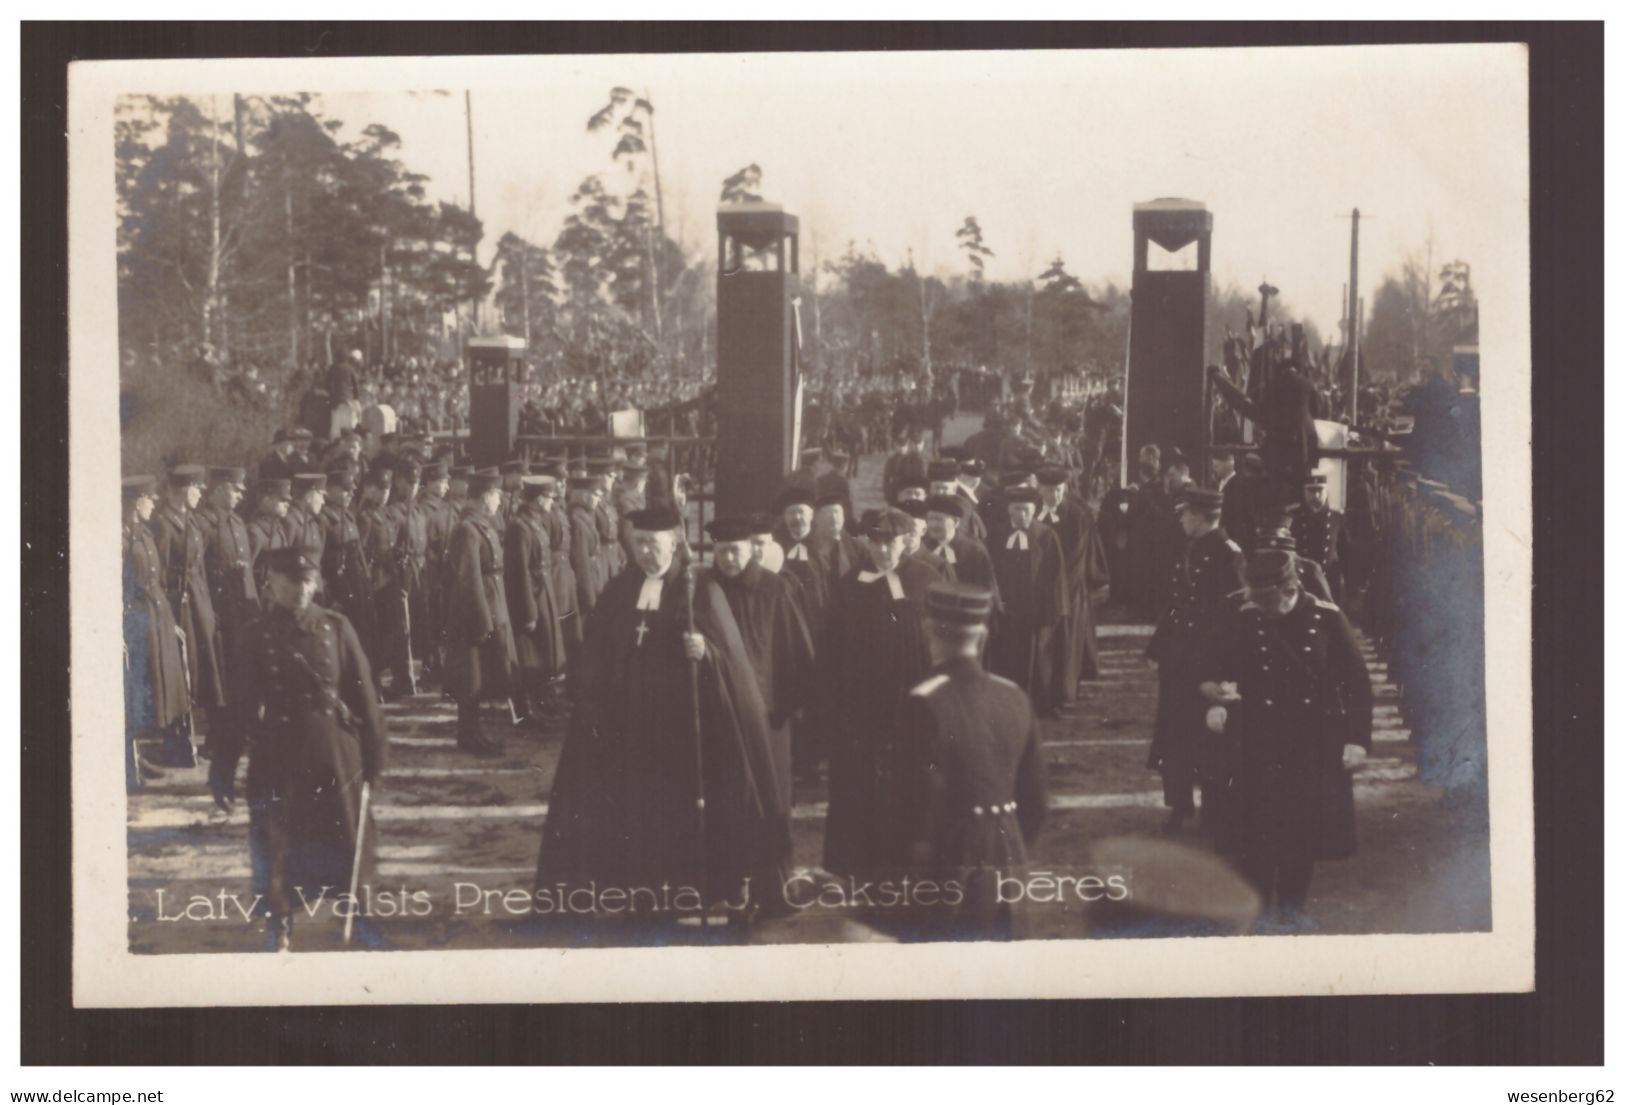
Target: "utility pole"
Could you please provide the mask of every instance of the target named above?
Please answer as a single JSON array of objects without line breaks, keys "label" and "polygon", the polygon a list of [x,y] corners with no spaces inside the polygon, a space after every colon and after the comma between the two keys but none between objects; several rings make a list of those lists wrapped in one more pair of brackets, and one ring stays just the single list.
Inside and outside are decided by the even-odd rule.
[{"label": "utility pole", "polygon": [[1358,409],[1358,370],[1363,300],[1360,296],[1358,284],[1359,228],[1362,212],[1355,206],[1351,214],[1350,270],[1347,291],[1347,314],[1349,321],[1349,337],[1347,348],[1349,366],[1345,379],[1348,385],[1348,412],[1351,423],[1357,419]]},{"label": "utility pole", "polygon": [[[465,88],[465,121],[467,141],[467,156],[469,187],[469,206],[471,218],[477,216],[475,181],[474,136],[472,121],[471,90]],[[477,333],[480,325],[480,300],[476,293],[472,298],[471,309],[473,328]],[[472,246],[473,260],[478,265],[478,246],[477,242]]]}]

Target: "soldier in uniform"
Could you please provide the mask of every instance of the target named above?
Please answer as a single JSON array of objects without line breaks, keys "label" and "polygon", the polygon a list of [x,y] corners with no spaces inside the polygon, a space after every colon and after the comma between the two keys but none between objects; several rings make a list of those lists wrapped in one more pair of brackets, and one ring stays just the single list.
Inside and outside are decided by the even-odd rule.
[{"label": "soldier in uniform", "polygon": [[291,501],[291,480],[283,478],[261,479],[256,485],[254,516],[246,524],[249,546],[249,558],[254,570],[256,588],[264,605],[265,572],[258,559],[266,550],[284,547],[286,541],[286,519]]},{"label": "soldier in uniform", "polygon": [[452,535],[448,555],[445,687],[458,704],[458,746],[483,756],[501,753],[501,741],[487,736],[480,724],[481,701],[511,694],[511,676],[516,659],[504,581],[503,537],[496,527],[496,512],[500,502],[500,474],[493,469],[475,473],[469,482],[470,501]]},{"label": "soldier in uniform", "polygon": [[393,573],[387,595],[380,598],[378,607],[383,664],[394,676],[386,697],[395,698],[417,689],[414,662],[431,644],[427,631],[425,603],[425,574],[429,550],[428,515],[416,500],[422,472],[416,461],[401,459],[394,465],[394,482],[387,511],[394,540],[390,556]]},{"label": "soldier in uniform", "polygon": [[536,502],[542,524],[549,540],[549,572],[561,636],[565,651],[565,673],[558,678],[566,679],[570,662],[579,650],[584,634],[584,615],[578,611],[578,588],[571,561],[571,533],[565,507],[561,506],[559,500],[567,491],[568,477],[563,464],[552,464],[546,472],[552,479]]},{"label": "soldier in uniform", "polygon": [[[363,785],[378,783],[388,742],[367,659],[347,618],[315,604],[322,553],[319,548],[291,546],[267,552],[269,608],[246,631],[233,666],[232,707],[235,722],[224,731],[209,774],[214,801],[228,813],[234,804],[236,769],[245,748],[249,756],[247,787],[255,893],[268,920],[271,949],[290,951],[293,917],[314,902],[349,894],[360,848],[358,895],[370,883],[375,832],[362,801]],[[359,917],[356,924],[366,939],[369,930]]]},{"label": "soldier in uniform", "polygon": [[375,627],[372,642],[364,642],[380,698],[382,698],[381,674],[387,661],[380,614],[391,601],[396,601],[394,552],[397,538],[396,526],[387,508],[393,484],[391,471],[384,468],[372,468],[363,480],[356,515],[362,561],[367,570],[367,587]]},{"label": "soldier in uniform", "polygon": [[326,604],[347,616],[370,663],[378,657],[377,626],[370,566],[365,557],[357,515],[351,504],[357,481],[353,468],[342,466],[328,473],[329,493],[320,516],[323,532],[323,577]]},{"label": "soldier in uniform", "polygon": [[[246,525],[236,510],[246,490],[246,471],[240,468],[220,467],[208,469],[210,484],[208,499],[194,515],[205,539],[204,564],[217,621],[225,686],[229,692],[231,681],[230,664],[236,653],[243,631],[260,612],[259,597],[254,573],[252,545]],[[211,755],[216,735],[229,721],[225,707],[215,707],[210,711],[205,753]]]},{"label": "soldier in uniform", "polygon": [[[150,524],[174,620],[180,630],[191,709],[215,710],[225,705],[224,671],[219,652],[218,625],[210,592],[205,562],[206,535],[193,514],[201,501],[205,470],[197,465],[182,465],[171,468],[163,504],[153,513]],[[193,767],[195,758],[190,732],[172,731],[159,761],[162,766]]]},{"label": "soldier in uniform", "polygon": [[615,461],[605,458],[596,458],[588,462],[588,474],[598,481],[593,507],[595,524],[598,532],[600,555],[603,560],[606,581],[619,574],[628,563],[625,552],[620,542],[620,529],[618,519],[610,501],[616,487]]},{"label": "soldier in uniform", "polygon": [[617,482],[611,496],[613,510],[617,521],[617,536],[624,564],[633,560],[632,529],[629,514],[647,507],[646,494],[648,470],[642,463],[629,461],[622,467],[622,479]]},{"label": "soldier in uniform", "polygon": [[320,473],[298,473],[292,479],[293,500],[283,520],[283,546],[310,546],[321,547],[324,537],[320,516],[327,497],[327,476]]},{"label": "soldier in uniform", "polygon": [[1327,495],[1327,475],[1321,471],[1310,474],[1303,490],[1303,502],[1293,514],[1291,529],[1298,551],[1302,556],[1319,564],[1329,585],[1331,600],[1340,607],[1345,605],[1344,582],[1348,548],[1348,537],[1343,514],[1329,506]]},{"label": "soldier in uniform", "polygon": [[895,829],[909,873],[942,887],[957,884],[959,897],[920,901],[908,935],[933,939],[1007,939],[1020,934],[1018,918],[999,892],[999,877],[1019,877],[1027,862],[1027,846],[1037,835],[1047,810],[1044,761],[1033,711],[1025,692],[1008,680],[986,673],[980,662],[995,601],[988,590],[969,584],[932,583],[926,595],[927,636],[933,668],[909,691],[902,706],[893,774],[897,796]]},{"label": "soldier in uniform", "polygon": [[505,531],[512,514],[517,508],[523,478],[530,473],[528,462],[521,457],[503,462],[499,467],[501,478],[501,497],[495,517],[498,527]]},{"label": "soldier in uniform", "polygon": [[584,623],[590,616],[598,597],[608,580],[599,547],[599,536],[593,504],[597,483],[594,477],[573,474],[567,478],[569,561],[575,579],[577,616]]},{"label": "soldier in uniform", "polygon": [[185,739],[182,727],[191,708],[180,648],[181,637],[163,581],[162,563],[149,523],[157,501],[157,482],[148,474],[124,479],[121,492],[126,508],[123,536],[124,559],[123,604],[127,785],[132,789],[163,772],[141,758],[138,742],[156,738],[169,742]]},{"label": "soldier in uniform", "polygon": [[1241,585],[1243,554],[1218,525],[1222,496],[1217,492],[1193,488],[1185,490],[1178,517],[1186,535],[1186,547],[1167,586],[1170,597],[1145,653],[1158,667],[1158,699],[1153,738],[1147,765],[1162,774],[1165,805],[1170,809],[1164,829],[1176,832],[1195,811],[1194,788],[1201,785],[1203,825],[1210,830],[1216,828],[1214,810],[1223,792],[1221,767],[1206,736],[1204,716],[1206,703],[1198,687],[1200,662],[1209,637],[1220,629],[1230,595]]},{"label": "soldier in uniform", "polygon": [[565,649],[553,587],[551,539],[544,518],[547,508],[543,497],[555,486],[552,475],[523,476],[518,503],[505,535],[505,589],[515,643],[518,677],[514,680],[513,697],[517,714],[539,728],[546,714],[555,713],[554,680],[563,674],[566,660]]},{"label": "soldier in uniform", "polygon": [[445,463],[430,463],[421,470],[422,482],[418,497],[419,506],[426,520],[427,546],[424,577],[424,633],[425,645],[421,659],[425,677],[438,680],[443,639],[443,616],[445,573],[445,561],[451,532],[457,521],[457,508],[448,500],[449,471]]},{"label": "soldier in uniform", "polygon": [[1338,608],[1306,594],[1298,585],[1291,552],[1260,549],[1246,563],[1246,599],[1210,638],[1196,669],[1202,695],[1220,708],[1209,711],[1207,721],[1225,752],[1229,780],[1218,842],[1259,890],[1274,923],[1306,928],[1305,908],[1315,861],[1346,858],[1355,851],[1355,818],[1352,771],[1365,759],[1371,744],[1372,696],[1369,676],[1353,631]]}]

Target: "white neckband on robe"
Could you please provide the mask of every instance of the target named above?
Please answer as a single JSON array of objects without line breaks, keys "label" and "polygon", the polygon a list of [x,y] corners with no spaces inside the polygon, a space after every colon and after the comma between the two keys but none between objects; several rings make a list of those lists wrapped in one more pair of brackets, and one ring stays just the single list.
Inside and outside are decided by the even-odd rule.
[{"label": "white neckband on robe", "polygon": [[970,500],[974,504],[978,504],[978,501],[975,489],[970,488],[961,483],[960,486],[960,493]]},{"label": "white neckband on robe", "polygon": [[1012,549],[1029,550],[1029,545],[1027,531],[1023,530],[1016,530],[1009,535],[1006,544],[1006,549]]},{"label": "white neckband on robe", "polygon": [[895,600],[901,600],[905,597],[900,580],[895,571],[879,572],[860,570],[858,574],[859,582],[865,584],[873,582],[883,577],[886,579],[891,598]]},{"label": "white neckband on robe", "polygon": [[806,547],[804,543],[797,541],[785,550],[784,556],[786,560],[796,560],[805,562],[809,559]]},{"label": "white neckband on robe", "polygon": [[1038,513],[1036,520],[1039,521],[1058,522],[1058,516],[1056,510],[1051,508],[1046,507]]},{"label": "white neckband on robe", "polygon": [[938,547],[936,551],[941,558],[948,564],[957,564],[957,558],[955,552],[948,544],[944,543]]},{"label": "white neckband on robe", "polygon": [[635,609],[641,611],[659,611],[661,598],[665,580],[663,576],[647,576],[641,585]]}]

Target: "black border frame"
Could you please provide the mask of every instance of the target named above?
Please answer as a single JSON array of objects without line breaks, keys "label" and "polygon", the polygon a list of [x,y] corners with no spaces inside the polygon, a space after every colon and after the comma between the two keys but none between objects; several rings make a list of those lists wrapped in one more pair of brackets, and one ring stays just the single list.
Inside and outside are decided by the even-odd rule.
[{"label": "black border frame", "polygon": [[[1597,1064],[1603,1061],[1602,618],[1602,404],[1572,397],[1602,395],[1603,36],[1601,23],[1307,24],[933,24],[23,23],[21,36],[22,332],[22,720],[21,1055],[25,1064],[773,1062],[1503,1064]],[[1340,998],[560,1006],[483,1006],[77,1011],[71,1007],[67,496],[67,219],[66,64],[74,59],[462,54],[1385,44],[1466,41],[1527,43],[1530,67],[1533,364],[1533,415],[1537,988],[1534,994]]]}]

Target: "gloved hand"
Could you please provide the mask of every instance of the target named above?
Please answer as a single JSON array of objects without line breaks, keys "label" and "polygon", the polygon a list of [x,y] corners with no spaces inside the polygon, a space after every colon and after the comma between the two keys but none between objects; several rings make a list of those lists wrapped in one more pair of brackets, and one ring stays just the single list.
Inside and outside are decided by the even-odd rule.
[{"label": "gloved hand", "polygon": [[1215,734],[1222,734],[1225,730],[1228,714],[1227,707],[1220,705],[1214,705],[1209,708],[1206,714],[1206,724],[1208,729]]},{"label": "gloved hand", "polygon": [[1342,751],[1342,766],[1345,771],[1351,771],[1364,763],[1368,755],[1367,751],[1363,746],[1356,744],[1344,744]]}]

